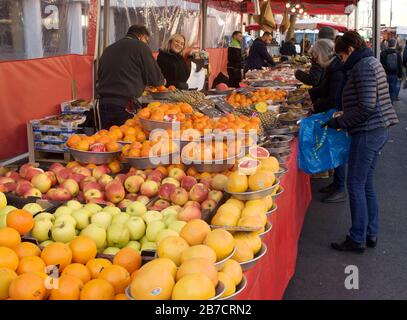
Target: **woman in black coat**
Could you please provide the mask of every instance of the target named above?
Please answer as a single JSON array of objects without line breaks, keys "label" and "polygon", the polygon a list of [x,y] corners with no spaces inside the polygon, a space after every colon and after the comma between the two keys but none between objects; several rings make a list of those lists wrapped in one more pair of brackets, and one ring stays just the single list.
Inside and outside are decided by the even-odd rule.
[{"label": "woman in black coat", "polygon": [[157,62],[166,80],[166,86],[174,86],[179,89],[188,89],[187,81],[190,75],[190,70],[188,66],[183,57],[183,52],[185,48],[186,41],[184,36],[179,34],[175,34],[169,38],[166,48],[160,49],[157,59]]}]

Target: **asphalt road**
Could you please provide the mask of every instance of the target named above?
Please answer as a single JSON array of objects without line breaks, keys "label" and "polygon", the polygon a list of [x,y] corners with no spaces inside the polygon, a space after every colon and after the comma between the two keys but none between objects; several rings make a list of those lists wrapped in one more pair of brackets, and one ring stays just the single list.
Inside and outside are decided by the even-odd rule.
[{"label": "asphalt road", "polygon": [[[324,204],[319,201],[323,196],[317,192],[319,188],[328,184],[331,180],[313,180],[313,199],[306,217],[299,243],[299,251],[297,261],[296,272],[285,293],[284,299],[312,300],[341,299],[351,300],[390,299],[407,299],[407,164],[407,90],[402,90],[400,97],[402,101],[396,103],[396,109],[400,120],[400,124],[391,128],[390,139],[383,151],[376,171],[375,186],[380,208],[380,229],[378,246],[374,249],[369,248],[362,254],[336,252],[329,247],[331,242],[344,240],[350,226],[350,212],[348,202],[341,204]],[[345,288],[345,279],[350,274],[345,274],[345,268],[350,265],[357,266],[359,273],[359,288],[349,290]]]}]

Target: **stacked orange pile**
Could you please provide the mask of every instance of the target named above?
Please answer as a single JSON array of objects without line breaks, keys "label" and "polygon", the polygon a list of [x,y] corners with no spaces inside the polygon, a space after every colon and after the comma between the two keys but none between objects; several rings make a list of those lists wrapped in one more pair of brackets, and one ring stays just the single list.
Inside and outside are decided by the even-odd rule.
[{"label": "stacked orange pile", "polygon": [[227,102],[234,107],[248,107],[255,104],[259,102],[265,102],[269,100],[278,101],[284,100],[287,95],[287,92],[283,90],[275,90],[268,88],[262,88],[248,94],[233,93],[227,97]]},{"label": "stacked orange pile", "polygon": [[151,102],[147,107],[142,109],[138,112],[138,116],[143,119],[147,119],[157,121],[173,121],[173,120],[181,122],[185,120],[188,115],[192,114],[193,110],[192,106],[187,103],[179,102],[181,103],[169,103]]}]

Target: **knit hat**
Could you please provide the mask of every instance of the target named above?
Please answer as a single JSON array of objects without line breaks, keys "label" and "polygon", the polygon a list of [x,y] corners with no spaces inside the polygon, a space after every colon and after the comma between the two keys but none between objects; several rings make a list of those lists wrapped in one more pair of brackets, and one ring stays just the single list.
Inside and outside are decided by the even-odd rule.
[{"label": "knit hat", "polygon": [[395,48],[397,43],[396,39],[392,38],[388,40],[388,47],[393,48],[394,46]]}]

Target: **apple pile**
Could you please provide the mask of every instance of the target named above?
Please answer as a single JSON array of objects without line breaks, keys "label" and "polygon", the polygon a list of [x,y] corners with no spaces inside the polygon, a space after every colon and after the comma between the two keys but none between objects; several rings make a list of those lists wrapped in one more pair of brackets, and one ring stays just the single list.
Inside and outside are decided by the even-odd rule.
[{"label": "apple pile", "polygon": [[94,240],[98,249],[99,253],[115,255],[121,248],[127,247],[131,247],[139,251],[146,250],[155,250],[158,242],[168,236],[174,236],[179,234],[186,222],[178,220],[179,208],[175,207],[169,207],[160,212],[147,209],[143,203],[136,201],[127,207],[126,212],[122,212],[119,208],[112,206],[108,206],[104,208],[95,203],[91,203],[84,205],[75,200],[67,201],[66,206],[59,207],[53,215],[47,212],[41,212],[34,217],[34,226],[31,232],[31,236],[33,237],[44,247],[54,242],[70,243],[77,235],[84,235]]}]

